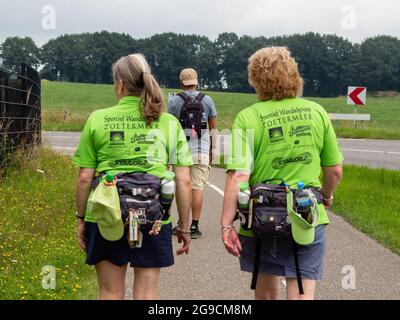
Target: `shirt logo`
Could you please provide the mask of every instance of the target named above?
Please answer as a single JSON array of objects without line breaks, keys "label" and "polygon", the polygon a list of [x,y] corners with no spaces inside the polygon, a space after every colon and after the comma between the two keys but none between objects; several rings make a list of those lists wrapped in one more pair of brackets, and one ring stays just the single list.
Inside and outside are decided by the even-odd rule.
[{"label": "shirt logo", "polygon": [[307,152],[304,153],[294,157],[282,158],[283,157],[277,158],[275,158],[272,163],[272,167],[275,169],[281,169],[288,165],[301,163],[307,165],[311,164],[313,160],[313,157],[311,153]]},{"label": "shirt logo", "polygon": [[283,129],[282,127],[279,127],[275,128],[269,129],[269,134],[270,140],[272,143],[279,142],[284,140],[284,134]]},{"label": "shirt logo", "polygon": [[110,134],[110,144],[113,145],[124,145],[125,143],[125,133],[122,131],[111,131]]},{"label": "shirt logo", "polygon": [[151,145],[156,143],[157,139],[157,135],[155,134],[139,134],[135,133],[134,136],[131,137],[131,143],[136,144],[146,144]]},{"label": "shirt logo", "polygon": [[309,125],[305,126],[298,126],[296,127],[292,126],[289,135],[291,136],[289,137],[297,136],[295,137],[307,136],[311,136],[311,126]]}]

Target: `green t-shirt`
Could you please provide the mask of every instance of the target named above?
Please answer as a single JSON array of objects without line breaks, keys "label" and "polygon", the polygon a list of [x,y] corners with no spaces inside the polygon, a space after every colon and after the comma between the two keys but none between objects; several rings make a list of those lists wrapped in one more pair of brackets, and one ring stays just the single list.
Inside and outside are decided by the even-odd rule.
[{"label": "green t-shirt", "polygon": [[[73,158],[73,163],[82,168],[93,168],[99,173],[144,172],[163,178],[164,174],[169,163],[178,166],[192,166],[192,159],[185,135],[179,122],[175,117],[167,113],[163,113],[160,118],[153,123],[151,127],[147,127],[146,123],[140,112],[140,98],[132,96],[128,96],[121,99],[116,106],[110,108],[98,110],[91,114],[83,130],[79,145]],[[86,221],[95,222],[90,215],[90,207],[86,213]]]},{"label": "green t-shirt", "polygon": [[[287,184],[293,186],[302,181],[307,186],[320,187],[321,167],[338,165],[344,160],[331,122],[325,110],[318,103],[299,98],[270,101],[259,102],[239,113],[232,127],[232,144],[231,153],[228,159],[227,171],[232,170],[246,171],[250,173],[250,186],[271,179],[284,179]],[[328,224],[329,220],[323,205],[319,205],[319,224]],[[241,230],[242,235],[251,235]]]}]

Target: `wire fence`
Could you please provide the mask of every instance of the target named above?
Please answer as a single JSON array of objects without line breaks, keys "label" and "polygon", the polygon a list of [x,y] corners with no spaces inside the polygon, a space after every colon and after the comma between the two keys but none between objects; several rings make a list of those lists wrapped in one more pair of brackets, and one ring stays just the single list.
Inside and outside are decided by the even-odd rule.
[{"label": "wire fence", "polygon": [[41,83],[39,74],[36,70],[25,64],[22,63],[20,73],[13,72],[0,68],[0,161],[7,154],[17,149],[39,144],[41,141]]}]

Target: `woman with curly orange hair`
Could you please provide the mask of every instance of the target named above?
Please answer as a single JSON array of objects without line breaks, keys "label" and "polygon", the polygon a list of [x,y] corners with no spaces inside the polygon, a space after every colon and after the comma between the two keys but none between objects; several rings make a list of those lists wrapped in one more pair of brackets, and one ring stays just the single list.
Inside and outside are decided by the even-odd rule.
[{"label": "woman with curly orange hair", "polygon": [[[249,82],[257,92],[258,102],[239,113],[233,125],[232,140],[232,154],[228,163],[225,195],[221,223],[222,240],[228,252],[240,259],[241,270],[253,273],[252,289],[255,289],[255,299],[278,299],[280,290],[279,277],[286,277],[288,299],[313,299],[317,280],[322,280],[324,250],[325,246],[325,229],[329,221],[325,208],[329,208],[333,200],[333,194],[342,176],[342,165],[343,157],[338,145],[334,130],[326,112],[319,104],[301,98],[303,81],[299,73],[297,64],[287,48],[279,47],[272,47],[259,50],[250,57],[248,69]],[[233,224],[238,207],[238,202],[241,227],[238,234]],[[323,171],[323,183],[318,179]]]}]

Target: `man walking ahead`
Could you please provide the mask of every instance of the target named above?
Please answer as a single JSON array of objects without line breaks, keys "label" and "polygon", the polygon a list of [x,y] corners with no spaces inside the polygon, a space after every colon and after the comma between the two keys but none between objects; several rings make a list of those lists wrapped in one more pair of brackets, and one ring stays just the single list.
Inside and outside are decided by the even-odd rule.
[{"label": "man walking ahead", "polygon": [[216,119],[217,113],[215,105],[212,99],[197,90],[198,86],[198,77],[197,72],[193,69],[183,69],[180,74],[180,80],[183,92],[172,97],[169,102],[168,112],[178,118],[185,132],[189,145],[193,159],[193,165],[191,168],[192,190],[192,201],[191,205],[192,215],[192,223],[190,229],[190,234],[192,239],[198,239],[202,234],[199,229],[199,224],[202,208],[204,186],[208,179],[213,152],[216,144],[216,129],[217,123]]}]

